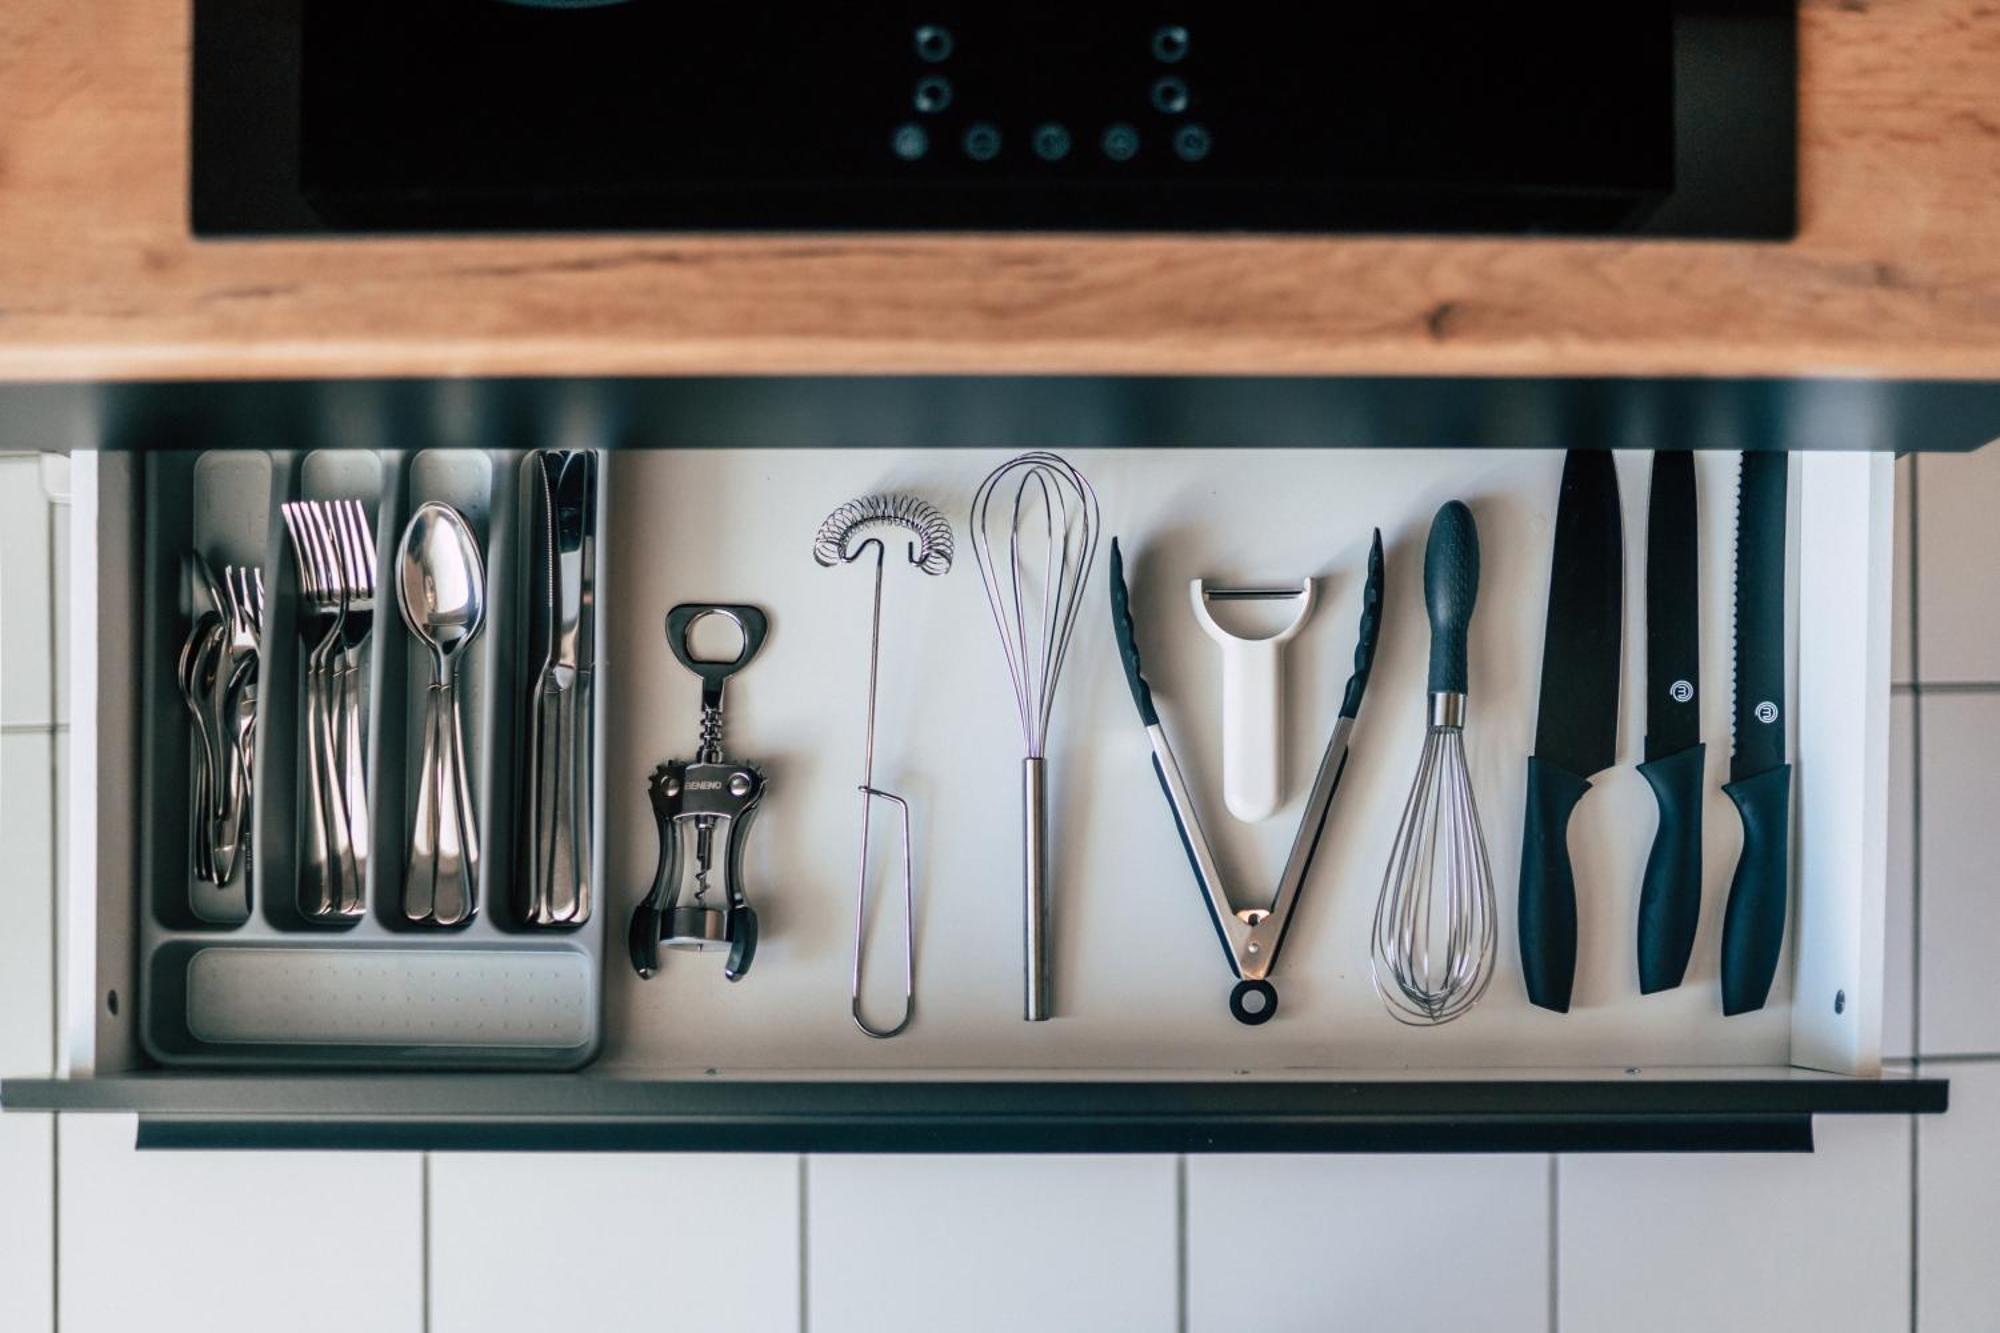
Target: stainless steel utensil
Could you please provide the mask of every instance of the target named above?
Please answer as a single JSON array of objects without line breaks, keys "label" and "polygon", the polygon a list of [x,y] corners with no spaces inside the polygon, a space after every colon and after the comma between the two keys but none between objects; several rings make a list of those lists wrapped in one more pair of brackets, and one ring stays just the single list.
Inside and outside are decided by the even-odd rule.
[{"label": "stainless steel utensil", "polygon": [[405,528],[397,554],[401,613],[411,633],[431,650],[435,677],[427,693],[416,812],[403,894],[404,915],[412,921],[451,927],[469,921],[477,909],[479,842],[456,690],[457,663],[483,626],[486,604],[484,566],[478,544],[464,516],[449,505],[433,501],[420,505]]},{"label": "stainless steel utensil", "polygon": [[263,602],[261,574],[228,564],[219,579],[200,553],[190,553],[185,562],[194,601],[208,605],[195,613],[177,665],[176,681],[189,715],[194,738],[189,830],[192,870],[198,878],[220,887],[235,881],[251,817],[252,760]]},{"label": "stainless steel utensil", "polygon": [[1465,759],[1463,738],[1468,692],[1467,635],[1477,596],[1479,553],[1474,517],[1465,505],[1454,500],[1441,507],[1433,521],[1424,558],[1425,601],[1432,628],[1427,735],[1412,790],[1399,825],[1375,912],[1371,945],[1371,974],[1375,988],[1396,1020],[1411,1025],[1438,1025],[1463,1015],[1482,997],[1491,979],[1496,943],[1496,913],[1490,865]]},{"label": "stainless steel utensil", "polygon": [[360,501],[292,501],[280,506],[293,551],[301,599],[299,630],[305,652],[303,725],[306,743],[307,827],[298,901],[300,912],[312,920],[355,920],[365,911],[365,873],[370,840],[364,752],[365,650],[372,624],[376,574],[371,528]]},{"label": "stainless steel utensil", "polygon": [[[971,506],[969,533],[1011,680],[1026,752],[1023,762],[1024,1019],[1039,1022],[1051,1016],[1047,953],[1048,890],[1045,750],[1057,685],[1098,543],[1100,525],[1098,500],[1088,480],[1073,466],[1055,453],[1036,451],[1019,455],[992,471],[978,488]],[[994,527],[1004,525],[1004,553],[996,557],[992,542]]]},{"label": "stainless steel utensil", "polygon": [[[880,535],[861,535],[882,528],[904,528],[914,535],[907,548],[909,563],[927,575],[942,575],[950,569],[955,549],[949,521],[929,503],[912,496],[877,494],[851,501],[839,507],[822,522],[812,542],[815,560],[825,568],[852,563],[873,547],[876,557],[870,642],[863,770],[861,785],[861,830],[850,997],[853,1020],[863,1033],[876,1038],[892,1038],[907,1029],[914,1017],[914,887],[909,805],[904,798],[874,786],[875,729],[882,618],[882,593],[886,546]],[[876,797],[896,806],[902,826],[904,921],[904,991],[902,1016],[892,1029],[873,1028],[863,1016],[862,991],[871,812]]]},{"label": "stainless steel utensil", "polygon": [[1116,537],[1111,544],[1109,589],[1113,629],[1130,691],[1150,742],[1155,770],[1215,928],[1237,982],[1228,999],[1232,1015],[1244,1025],[1260,1025],[1276,1015],[1278,996],[1270,977],[1315,855],[1348,758],[1349,740],[1372,669],[1380,629],[1384,579],[1381,537],[1376,531],[1370,550],[1353,666],[1289,854],[1266,906],[1236,908],[1201,824],[1192,794],[1172,749],[1143,669],[1121,551]]},{"label": "stainless steel utensil", "polygon": [[531,602],[528,651],[531,671],[522,828],[523,864],[519,910],[526,925],[564,928],[587,922],[591,912],[592,715],[595,595],[594,587],[597,463],[594,452],[541,451],[535,457],[530,536]]}]

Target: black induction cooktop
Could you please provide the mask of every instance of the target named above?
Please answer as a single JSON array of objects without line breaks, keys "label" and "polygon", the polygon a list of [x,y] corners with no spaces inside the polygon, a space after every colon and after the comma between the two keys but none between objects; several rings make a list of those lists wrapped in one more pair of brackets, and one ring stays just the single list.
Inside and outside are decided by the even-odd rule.
[{"label": "black induction cooktop", "polygon": [[1329,3],[899,0],[860,5],[694,5],[675,0],[533,4],[480,0],[196,0],[192,212],[197,233],[531,230],[1103,230],[1790,236],[1795,222],[1795,11],[1771,0],[1621,0],[1617,3]]}]

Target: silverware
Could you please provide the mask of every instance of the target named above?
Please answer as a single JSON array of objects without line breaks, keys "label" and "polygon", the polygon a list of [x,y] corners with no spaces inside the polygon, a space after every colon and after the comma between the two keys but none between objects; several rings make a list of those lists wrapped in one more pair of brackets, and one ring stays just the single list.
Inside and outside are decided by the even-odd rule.
[{"label": "silverware", "polygon": [[224,601],[223,644],[211,697],[215,705],[216,760],[222,763],[221,781],[215,796],[213,868],[217,885],[229,884],[248,838],[253,786],[253,755],[263,603],[261,572],[227,564],[222,573],[221,588]]},{"label": "silverware", "polygon": [[[882,616],[882,592],[886,547],[881,536],[870,535],[855,543],[857,535],[881,527],[902,528],[914,535],[907,548],[909,564],[928,575],[941,575],[949,571],[955,550],[949,521],[930,504],[909,495],[871,495],[840,506],[821,523],[813,542],[814,558],[823,568],[849,564],[863,557],[872,545],[876,555],[868,676],[867,706],[861,795],[861,831],[850,994],[852,1019],[864,1034],[878,1038],[892,1038],[908,1028],[914,1015],[914,894],[909,807],[906,799],[874,786],[875,727]],[[904,991],[902,1016],[892,1029],[873,1028],[863,1016],[861,1001],[871,814],[876,797],[896,806],[902,825],[904,921]]]},{"label": "silverware", "polygon": [[369,826],[364,747],[365,649],[371,626],[376,577],[370,527],[361,501],[292,501],[281,506],[297,568],[302,602],[298,630],[306,651],[304,716],[308,829],[299,889],[299,910],[313,920],[350,920],[363,915]]},{"label": "silverware", "polygon": [[1418,1026],[1443,1024],[1465,1014],[1483,995],[1491,979],[1496,945],[1496,911],[1490,864],[1466,763],[1463,734],[1469,689],[1467,638],[1479,586],[1479,547],[1473,516],[1465,504],[1454,500],[1441,507],[1432,523],[1424,563],[1425,602],[1432,629],[1428,682],[1428,727],[1418,769],[1397,833],[1374,917],[1371,942],[1371,975],[1375,989],[1397,1021]]},{"label": "silverware", "polygon": [[520,915],[527,924],[546,927],[579,925],[590,918],[592,737],[596,456],[592,451],[537,453],[531,532],[533,595],[530,618],[529,661],[536,673],[531,684],[523,832],[526,852]]},{"label": "silverware", "polygon": [[412,921],[450,927],[470,920],[477,910],[479,843],[456,688],[457,663],[483,626],[486,606],[484,567],[478,544],[463,515],[449,505],[433,501],[420,505],[404,531],[397,555],[401,613],[411,633],[431,650],[435,677],[427,692],[416,814],[403,893],[404,915]]},{"label": "silverware", "polygon": [[222,618],[211,609],[196,616],[181,651],[176,680],[189,713],[194,742],[194,772],[190,793],[189,833],[193,874],[202,881],[215,884],[212,789],[217,762],[215,739],[209,729],[205,707],[206,681],[212,672],[212,660],[223,640]]},{"label": "silverware", "polygon": [[190,792],[190,838],[192,870],[198,878],[221,887],[235,881],[249,825],[253,786],[252,766],[263,599],[262,577],[257,571],[226,565],[220,580],[200,553],[190,553],[186,561],[188,579],[208,608],[195,614],[178,662],[176,679],[194,731],[194,770]]},{"label": "silverware", "polygon": [[[1097,546],[1100,524],[1096,494],[1081,472],[1055,453],[1036,451],[1016,456],[989,474],[974,495],[969,522],[970,538],[1006,661],[1026,750],[1023,762],[1024,1019],[1039,1022],[1051,1016],[1047,954],[1047,837],[1045,749],[1057,685]],[[993,549],[994,529],[1003,530],[1000,558]]]}]

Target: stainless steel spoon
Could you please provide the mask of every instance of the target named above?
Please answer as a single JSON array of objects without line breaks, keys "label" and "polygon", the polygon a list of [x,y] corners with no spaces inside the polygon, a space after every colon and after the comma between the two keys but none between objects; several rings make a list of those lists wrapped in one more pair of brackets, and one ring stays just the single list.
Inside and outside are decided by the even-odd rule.
[{"label": "stainless steel spoon", "polygon": [[432,651],[435,678],[427,693],[416,815],[403,893],[404,912],[411,921],[452,927],[471,919],[477,908],[479,843],[456,692],[456,663],[483,626],[486,604],[483,563],[478,545],[463,515],[447,504],[429,501],[419,507],[404,530],[397,556],[401,612],[411,632]]}]

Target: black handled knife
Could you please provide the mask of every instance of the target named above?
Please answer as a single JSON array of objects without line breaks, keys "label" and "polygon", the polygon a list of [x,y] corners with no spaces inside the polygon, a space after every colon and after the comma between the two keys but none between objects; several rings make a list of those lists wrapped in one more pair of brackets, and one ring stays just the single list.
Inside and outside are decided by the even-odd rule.
[{"label": "black handled knife", "polygon": [[1572,450],[1566,455],[1556,519],[1535,750],[1529,761],[1518,910],[1522,965],[1530,1001],[1540,1007],[1566,1013],[1570,1005],[1577,949],[1576,895],[1566,836],[1569,814],[1590,786],[1589,779],[1615,760],[1622,644],[1622,520],[1614,457],[1606,450]]},{"label": "black handled knife", "polygon": [[1646,580],[1647,668],[1645,761],[1637,768],[1654,792],[1660,818],[1643,877],[1638,919],[1637,950],[1641,992],[1649,994],[1681,985],[1696,936],[1702,893],[1702,797],[1706,749],[1700,738],[1699,642],[1699,571],[1696,486],[1693,455],[1685,451],[1662,451],[1654,456],[1649,501]]},{"label": "black handled knife", "polygon": [[1783,939],[1790,880],[1790,765],[1786,759],[1787,704],[1785,694],[1785,593],[1789,456],[1781,452],[1744,454],[1737,512],[1735,596],[1734,744],[1729,781],[1723,789],[1738,809],[1745,836],[1725,911],[1722,951],[1722,986],[1725,1015],[1759,1010],[1767,1000]]}]

